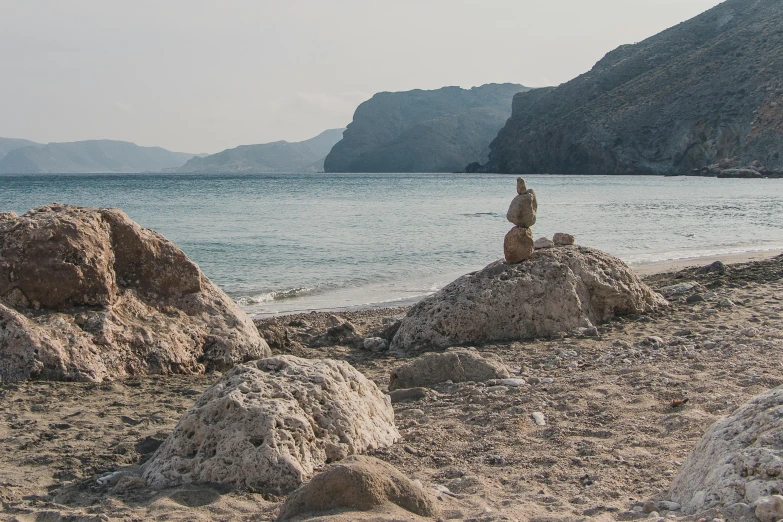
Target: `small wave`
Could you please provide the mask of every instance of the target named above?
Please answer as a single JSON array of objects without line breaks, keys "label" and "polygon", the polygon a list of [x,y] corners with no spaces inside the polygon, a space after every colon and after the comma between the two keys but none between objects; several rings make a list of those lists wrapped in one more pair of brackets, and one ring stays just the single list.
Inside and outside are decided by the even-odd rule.
[{"label": "small wave", "polygon": [[461,216],[466,217],[498,217],[502,215],[496,212],[479,212],[477,213],[464,213],[460,214]]},{"label": "small wave", "polygon": [[301,287],[297,288],[287,289],[261,293],[250,296],[240,296],[234,300],[241,306],[247,306],[276,301],[280,301],[299,297],[313,293],[315,289],[306,287]]}]

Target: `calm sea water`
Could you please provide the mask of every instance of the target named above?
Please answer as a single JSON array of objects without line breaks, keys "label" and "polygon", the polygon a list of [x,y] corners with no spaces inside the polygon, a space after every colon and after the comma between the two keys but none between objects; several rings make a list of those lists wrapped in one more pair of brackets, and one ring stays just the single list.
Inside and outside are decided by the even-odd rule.
[{"label": "calm sea water", "polygon": [[[407,303],[433,291],[462,274],[502,257],[502,239],[510,227],[504,214],[515,193],[515,177],[495,175],[434,174],[134,175],[0,175],[0,211],[22,212],[54,201],[78,205],[120,207],[139,223],[160,232],[178,244],[207,275],[254,315],[306,310]],[[783,248],[783,180],[740,180],[684,177],[566,176],[530,176],[525,178],[539,199],[538,222],[533,228],[535,238],[561,231],[575,234],[578,243],[606,250],[633,265],[703,255]]]}]

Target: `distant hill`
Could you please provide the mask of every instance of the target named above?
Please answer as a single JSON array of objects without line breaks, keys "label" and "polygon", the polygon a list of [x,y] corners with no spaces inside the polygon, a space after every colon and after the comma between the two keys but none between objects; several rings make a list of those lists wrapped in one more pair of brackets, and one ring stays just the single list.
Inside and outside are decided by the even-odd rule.
[{"label": "distant hill", "polygon": [[142,147],[129,142],[105,140],[90,140],[67,143],[51,143],[44,145],[26,146],[12,150],[0,160],[0,173],[119,173],[158,172],[181,165],[194,156],[193,154],[173,152],[159,147]]},{"label": "distant hill", "polygon": [[486,161],[489,150],[488,146],[511,114],[511,102],[514,95],[529,89],[517,84],[489,84],[469,89],[446,87],[435,90],[416,90],[404,92],[384,92],[376,94],[358,107],[340,142],[334,146],[325,161],[325,172],[443,172],[462,171],[469,162]]},{"label": "distant hill", "polygon": [[314,138],[299,142],[280,141],[264,144],[241,146],[201,158],[194,158],[176,170],[182,173],[232,173],[241,172],[264,173],[322,172],[324,159],[331,149],[342,137],[343,129],[326,130]]},{"label": "distant hill", "polygon": [[0,137],[0,159],[6,156],[8,152],[12,151],[12,150],[27,146],[40,146],[40,144],[27,140],[23,139],[5,138]]},{"label": "distant hill", "polygon": [[735,156],[743,166],[758,160],[769,169],[783,170],[783,3],[779,0],[727,0],[709,11],[639,43],[620,47],[609,53],[588,72],[556,88],[538,89],[515,96],[511,118],[491,145],[490,161],[481,170],[506,173],[643,174],[682,174]]}]

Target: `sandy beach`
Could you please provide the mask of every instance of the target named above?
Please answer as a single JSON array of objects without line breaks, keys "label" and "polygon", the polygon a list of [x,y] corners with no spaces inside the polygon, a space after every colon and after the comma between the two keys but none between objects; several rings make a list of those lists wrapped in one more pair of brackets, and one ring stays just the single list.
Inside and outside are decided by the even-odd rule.
[{"label": "sandy beach", "polygon": [[[691,280],[705,300],[690,304],[681,296],[674,296],[671,309],[650,315],[620,318],[599,326],[597,337],[571,336],[476,346],[479,352],[499,356],[526,385],[513,387],[492,383],[437,384],[418,400],[394,403],[396,422],[403,440],[388,449],[373,453],[436,492],[443,520],[519,521],[630,520],[648,516],[638,507],[648,499],[666,499],[673,476],[707,426],[748,399],[783,382],[779,353],[783,343],[783,255],[767,260],[732,265],[725,275],[687,270],[646,276],[646,282],[654,288]],[[4,520],[274,520],[283,499],[270,494],[209,485],[190,485],[156,492],[134,483],[116,486],[96,480],[112,471],[135,469],[149,457],[200,393],[217,379],[217,375],[157,377],[101,383],[26,382],[1,386],[0,491]],[[272,318],[256,322],[275,352],[346,360],[387,391],[390,371],[402,362],[394,357],[362,350],[350,341],[331,341],[325,335],[329,313],[319,312]],[[361,336],[377,335],[391,319],[403,317],[406,308],[342,312]],[[411,514],[369,513],[367,520],[416,520]],[[547,426],[537,426],[530,414],[543,412]],[[697,520],[672,511],[668,518]]]}]

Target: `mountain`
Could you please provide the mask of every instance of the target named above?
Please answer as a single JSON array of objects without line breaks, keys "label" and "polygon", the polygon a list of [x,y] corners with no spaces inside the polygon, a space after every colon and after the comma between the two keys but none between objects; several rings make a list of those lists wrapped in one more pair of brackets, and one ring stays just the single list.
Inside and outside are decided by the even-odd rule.
[{"label": "mountain", "polygon": [[510,115],[511,101],[516,93],[527,90],[524,86],[513,84],[488,84],[470,89],[447,87],[435,90],[415,90],[404,92],[384,92],[376,94],[358,107],[340,142],[336,144],[326,158],[324,166],[326,172],[445,172],[462,171],[469,162],[486,161],[489,144]]},{"label": "mountain", "polygon": [[514,97],[512,116],[491,146],[490,160],[481,170],[506,173],[641,174],[683,174],[735,156],[743,166],[758,160],[770,170],[783,168],[783,20],[783,3],[778,0],[728,0],[709,11],[637,44],[622,46],[609,53],[588,72],[561,86],[523,93]]},{"label": "mountain", "polygon": [[27,146],[40,146],[40,144],[27,140],[23,139],[5,138],[0,138],[0,159],[7,155],[7,153],[15,149]]},{"label": "mountain", "polygon": [[114,173],[159,172],[165,169],[180,166],[195,155],[191,154],[174,152],[158,147],[142,147],[128,142],[105,140],[91,140],[67,143],[51,143],[44,145],[27,146],[11,150],[0,162],[0,173]]},{"label": "mountain", "polygon": [[201,158],[193,158],[177,170],[177,172],[196,173],[222,173],[245,172],[261,173],[322,172],[324,159],[331,149],[342,137],[343,129],[334,129],[325,131],[313,138],[304,141],[291,143],[284,140],[265,144],[241,146]]}]

